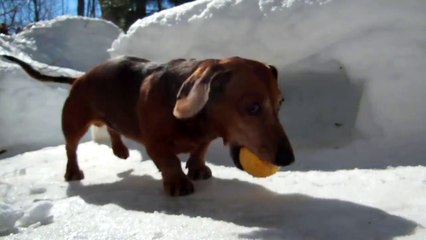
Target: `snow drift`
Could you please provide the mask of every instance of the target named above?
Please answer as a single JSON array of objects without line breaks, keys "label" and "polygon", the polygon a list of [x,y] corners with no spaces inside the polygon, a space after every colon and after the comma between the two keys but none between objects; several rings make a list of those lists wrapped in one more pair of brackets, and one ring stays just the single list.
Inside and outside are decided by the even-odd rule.
[{"label": "snow drift", "polygon": [[[12,54],[30,63],[38,69],[47,74],[53,75],[80,76],[82,72],[109,58],[107,51],[113,41],[120,33],[118,27],[109,22],[98,19],[64,16],[52,20],[35,23],[16,36],[10,36],[0,35],[0,54]],[[0,157],[12,156],[17,153],[63,143],[60,125],[60,116],[63,103],[68,93],[68,85],[43,84],[31,78],[16,65],[7,62],[0,58],[0,108],[3,112],[0,116],[0,148],[8,151]]]},{"label": "snow drift", "polygon": [[[140,56],[157,61],[164,61],[171,58],[188,57],[202,58],[239,56],[257,59],[277,66],[280,73],[280,86],[284,93],[286,100],[280,117],[296,150],[297,163],[290,169],[316,169],[331,170],[343,168],[381,168],[389,166],[425,164],[426,108],[422,107],[426,99],[426,81],[423,81],[426,54],[424,48],[426,41],[426,5],[420,0],[405,1],[391,0],[358,1],[342,0],[243,1],[233,0],[213,0],[192,2],[138,21],[114,42],[110,52],[113,57],[124,54]],[[213,159],[227,159],[227,154],[217,142],[211,153]]]},{"label": "snow drift", "polygon": [[287,97],[287,103],[281,117],[295,143],[312,146],[323,145],[329,142],[340,142],[353,135],[368,137],[392,137],[426,132],[426,108],[421,107],[426,100],[426,83],[423,79],[426,36],[426,6],[423,1],[371,0],[354,1],[348,0],[314,0],[270,1],[208,0],[193,2],[177,8],[155,14],[132,25],[127,34],[120,36],[114,43],[111,52],[112,57],[123,54],[140,56],[157,61],[164,61],[172,58],[187,57],[202,58],[239,56],[257,59],[278,66],[281,74],[280,83]]},{"label": "snow drift", "polygon": [[69,16],[62,16],[53,20],[38,22],[26,27],[26,29],[14,37],[2,36],[0,50],[12,54],[22,57],[27,56],[36,61],[55,66],[70,68],[80,71],[85,71],[97,64],[106,60],[110,57],[106,51],[110,47],[113,40],[117,38],[122,31],[112,23],[104,20]]},{"label": "snow drift", "polygon": [[[354,167],[373,168],[424,163],[426,137],[426,111],[423,105],[425,101],[426,82],[422,80],[425,54],[423,47],[426,41],[426,17],[423,13],[426,7],[421,1],[386,1],[382,0],[353,2],[348,0],[320,1],[252,1],[216,0],[212,1],[197,1],[155,14],[135,23],[126,34],[121,34],[109,50],[112,56],[125,54],[139,56],[159,61],[180,57],[225,57],[235,55],[257,59],[276,65],[280,71],[280,85],[286,97],[286,103],[281,113],[281,119],[296,149],[298,160],[292,169],[318,169],[329,170]],[[33,81],[11,64],[0,62],[2,80],[1,85],[5,92],[0,97],[1,108],[5,110],[0,122],[1,148],[14,149],[1,157],[10,156],[18,152],[63,142],[59,125],[60,109],[67,93],[62,87],[52,92],[52,87]],[[105,59],[106,42],[112,42],[119,30],[110,23],[104,21],[73,17],[61,17],[54,21],[42,22],[15,37],[0,37],[1,52],[11,52],[27,60],[31,57],[49,62],[68,62],[67,67],[72,67],[90,60],[83,69],[102,61],[95,60],[102,55]],[[216,163],[229,164],[227,152],[216,142],[209,154]],[[33,127],[27,131],[15,129],[16,123]],[[46,92],[43,99],[35,100],[39,91]],[[48,50],[46,42],[59,46]],[[63,74],[65,69],[59,68],[56,74]],[[348,155],[357,160],[341,159]],[[24,101],[9,101],[17,97]],[[48,126],[52,131],[45,131],[43,126]],[[14,81],[21,78],[28,83]],[[40,116],[32,119],[25,116]],[[46,65],[38,65],[44,70]],[[49,108],[39,108],[42,104]]]}]

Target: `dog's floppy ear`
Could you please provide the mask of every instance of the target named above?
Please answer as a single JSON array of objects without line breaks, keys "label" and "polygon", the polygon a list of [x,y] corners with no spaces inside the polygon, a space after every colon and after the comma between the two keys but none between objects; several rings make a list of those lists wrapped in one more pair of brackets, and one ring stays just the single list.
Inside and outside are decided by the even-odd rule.
[{"label": "dog's floppy ear", "polygon": [[223,83],[227,82],[222,80],[229,80],[231,76],[231,71],[227,70],[222,66],[218,64],[214,64],[209,66],[201,66],[192,73],[192,75],[188,77],[182,85],[177,95],[177,99],[176,103],[174,107],[173,114],[176,118],[180,119],[184,119],[192,117],[202,110],[206,104],[208,100],[212,82],[217,82],[222,81]]}]

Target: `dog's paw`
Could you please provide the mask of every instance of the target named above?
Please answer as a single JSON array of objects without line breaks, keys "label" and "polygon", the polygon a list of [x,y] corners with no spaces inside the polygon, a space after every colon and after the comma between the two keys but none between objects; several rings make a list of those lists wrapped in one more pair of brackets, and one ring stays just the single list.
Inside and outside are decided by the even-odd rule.
[{"label": "dog's paw", "polygon": [[114,155],[122,159],[127,159],[129,156],[129,149],[128,149],[125,147],[121,148],[115,148],[112,150],[114,153]]},{"label": "dog's paw", "polygon": [[67,171],[64,176],[66,181],[76,181],[84,179],[84,175],[83,171],[78,169],[79,170],[71,171]]},{"label": "dog's paw", "polygon": [[129,156],[129,151],[127,147],[123,145],[119,145],[117,146],[113,146],[113,151],[114,155],[122,159],[127,159]]},{"label": "dog's paw", "polygon": [[171,196],[183,196],[188,195],[194,192],[194,187],[192,182],[184,175],[180,177],[170,178],[172,179],[163,180],[163,186],[166,193]]},{"label": "dog's paw", "polygon": [[209,167],[205,166],[198,168],[189,168],[187,176],[192,180],[204,180],[208,179],[212,177],[212,173]]}]

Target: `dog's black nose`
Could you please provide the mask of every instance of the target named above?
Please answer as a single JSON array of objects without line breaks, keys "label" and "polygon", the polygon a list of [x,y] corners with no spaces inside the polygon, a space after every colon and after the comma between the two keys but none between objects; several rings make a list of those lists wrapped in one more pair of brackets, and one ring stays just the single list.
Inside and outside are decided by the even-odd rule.
[{"label": "dog's black nose", "polygon": [[279,166],[285,166],[289,165],[295,161],[295,157],[293,151],[286,148],[280,148],[277,153],[275,164]]}]

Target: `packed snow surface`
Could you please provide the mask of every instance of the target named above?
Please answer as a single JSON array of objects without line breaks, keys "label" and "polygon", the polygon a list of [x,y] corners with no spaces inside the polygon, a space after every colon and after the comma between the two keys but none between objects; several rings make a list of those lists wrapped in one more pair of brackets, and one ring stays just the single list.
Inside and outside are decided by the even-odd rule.
[{"label": "packed snow surface", "polygon": [[[11,235],[6,239],[215,239],[395,239],[424,239],[426,220],[426,167],[402,167],[379,170],[341,170],[333,172],[307,171],[282,171],[270,178],[256,179],[238,169],[210,164],[215,178],[195,183],[195,195],[173,198],[165,195],[162,189],[161,176],[152,161],[143,160],[139,151],[131,150],[129,159],[123,160],[116,158],[108,146],[94,143],[83,143],[79,149],[80,163],[87,177],[82,181],[69,184],[63,180],[64,158],[65,153],[64,146],[52,147],[2,160],[0,164],[2,169],[0,191],[3,201],[20,207],[35,205],[46,200],[53,205],[49,212],[45,209],[34,215],[45,221],[50,213],[54,222],[46,225],[34,224],[29,228],[20,228],[19,234]],[[47,189],[44,193],[30,193],[34,187]]]},{"label": "packed snow surface", "polygon": [[16,36],[0,36],[0,53],[17,55],[45,73],[75,76],[107,58],[125,54],[161,61],[185,57],[205,58],[239,56],[257,59],[276,66],[280,72],[279,83],[286,99],[280,118],[296,150],[296,163],[273,176],[265,179],[256,179],[233,167],[227,150],[217,140],[210,149],[207,158],[214,175],[213,179],[196,183],[194,196],[171,198],[164,195],[159,174],[142,147],[127,140],[132,149],[130,158],[125,161],[115,158],[109,147],[91,142],[82,144],[78,154],[87,178],[80,183],[65,183],[63,177],[66,159],[60,125],[60,113],[70,86],[40,83],[30,78],[15,65],[0,59],[0,150],[5,150],[0,159],[0,234],[9,239],[331,239],[426,239],[426,233],[426,124],[426,82],[423,78],[426,74],[426,5],[423,0],[358,0],[275,1],[267,0],[200,0],[158,13],[135,23],[126,34],[121,34],[117,27],[106,21],[74,17],[62,17],[52,21],[40,23]]}]

